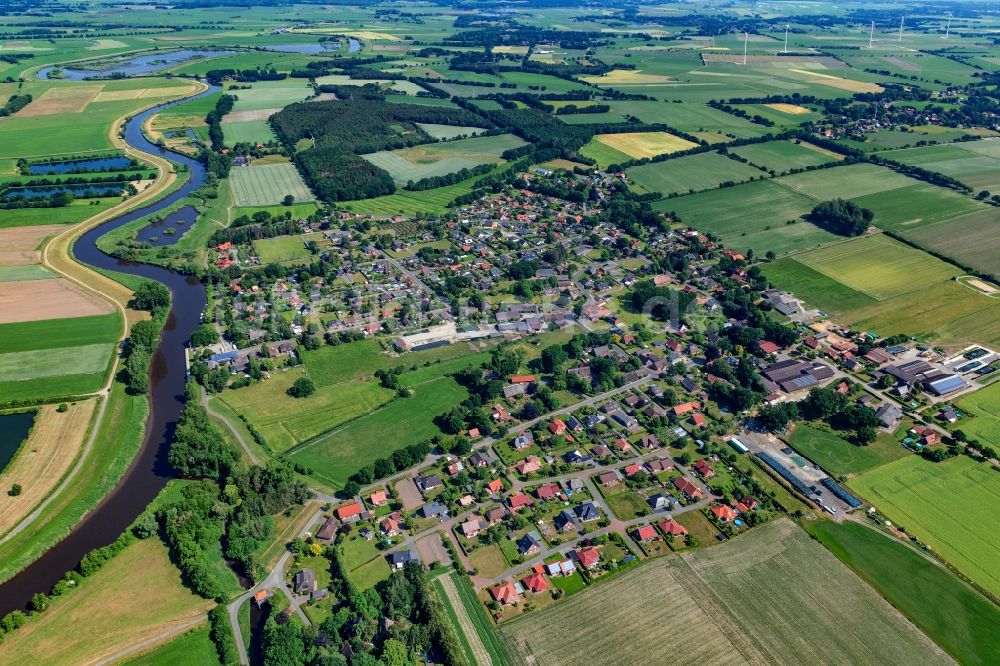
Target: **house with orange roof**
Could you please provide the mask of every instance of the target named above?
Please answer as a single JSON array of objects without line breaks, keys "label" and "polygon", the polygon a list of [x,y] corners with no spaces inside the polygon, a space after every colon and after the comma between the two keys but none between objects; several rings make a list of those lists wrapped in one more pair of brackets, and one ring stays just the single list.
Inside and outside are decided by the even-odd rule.
[{"label": "house with orange roof", "polygon": [[358,521],[361,517],[363,510],[361,504],[357,502],[344,506],[338,507],[335,511],[336,517],[343,522],[348,523],[352,523]]},{"label": "house with orange roof", "polygon": [[490,589],[490,594],[501,606],[506,605],[516,605],[520,598],[520,596],[512,582],[508,581]]},{"label": "house with orange roof", "polygon": [[549,584],[543,575],[537,572],[533,572],[524,578],[522,581],[523,587],[533,593],[537,593],[549,589]]},{"label": "house with orange roof", "polygon": [[722,504],[711,507],[712,514],[721,522],[730,522],[736,518],[739,514],[731,507],[725,504]]},{"label": "house with orange roof", "polygon": [[682,525],[672,518],[670,519],[659,523],[659,528],[665,535],[675,537],[684,536],[688,536],[688,530]]},{"label": "house with orange roof", "polygon": [[369,504],[374,507],[379,507],[384,505],[388,503],[388,497],[385,491],[380,490],[372,493],[368,498]]},{"label": "house with orange roof", "polygon": [[643,543],[649,543],[657,537],[655,529],[650,525],[645,525],[640,527],[636,531],[636,536],[639,541]]}]

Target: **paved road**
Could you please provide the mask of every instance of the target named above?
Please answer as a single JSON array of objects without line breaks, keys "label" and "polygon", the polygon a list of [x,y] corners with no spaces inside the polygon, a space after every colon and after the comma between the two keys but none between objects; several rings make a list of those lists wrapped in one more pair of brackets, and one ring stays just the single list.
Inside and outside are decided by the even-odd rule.
[{"label": "paved road", "polygon": [[[266,578],[228,604],[227,610],[232,630],[241,662],[244,666],[249,664],[247,649],[243,642],[242,633],[239,626],[239,610],[242,604],[253,597],[259,591],[268,589],[281,591],[288,599],[293,610],[307,626],[311,623],[284,580],[284,572],[287,564],[292,555],[291,551],[286,551],[281,557],[275,567],[271,570]],[[322,513],[322,509],[318,507],[297,536],[301,536],[309,531],[319,519]]]},{"label": "paved road", "polygon": [[404,275],[410,279],[422,289],[433,295],[437,293],[432,289],[418,276],[407,268],[400,262],[384,251],[379,250],[386,260],[396,268]]}]

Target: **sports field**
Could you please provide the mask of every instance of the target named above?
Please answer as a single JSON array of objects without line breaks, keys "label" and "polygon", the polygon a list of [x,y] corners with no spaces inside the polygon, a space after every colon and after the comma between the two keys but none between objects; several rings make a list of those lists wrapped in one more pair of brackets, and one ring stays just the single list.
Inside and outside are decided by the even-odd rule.
[{"label": "sports field", "polygon": [[312,201],[314,198],[293,164],[282,164],[254,165],[232,169],[229,179],[236,206],[264,206],[282,203],[285,196],[293,195],[297,203]]},{"label": "sports field", "polygon": [[960,429],[971,438],[996,446],[1000,439],[1000,382],[996,382],[985,388],[963,397],[955,403],[956,408],[971,418],[967,420],[962,420],[956,427]]},{"label": "sports field", "polygon": [[[509,653],[519,663],[541,666],[592,663],[614,665],[634,664],[638,655],[656,655],[665,662],[728,664],[746,663],[769,664],[834,663],[855,664],[918,663],[951,664],[944,653],[819,544],[788,520],[781,519],[722,546],[658,558],[545,610],[533,612],[500,627]],[[678,645],[667,647],[668,637],[683,637]]]},{"label": "sports field", "polygon": [[840,523],[825,520],[808,523],[807,529],[838,557],[869,583],[892,604],[961,663],[985,666],[995,663],[995,655],[1000,654],[1000,634],[995,630],[1000,622],[1000,609],[948,570],[929,560],[920,552],[865,526],[847,521]]},{"label": "sports field", "polygon": [[849,486],[860,495],[871,502],[890,519],[928,544],[961,572],[995,595],[1000,595],[1000,544],[995,537],[1000,531],[1000,478],[990,465],[959,456],[942,463],[932,463],[914,455],[868,472],[849,481]]},{"label": "sports field", "polygon": [[725,182],[740,182],[765,176],[765,172],[715,152],[710,152],[654,163],[646,164],[628,169],[627,174],[634,189],[640,192],[658,192],[664,195],[712,189]]},{"label": "sports field", "polygon": [[741,251],[752,249],[760,256],[771,250],[779,255],[815,247],[837,240],[839,237],[802,219],[814,206],[814,202],[804,196],[765,179],[733,187],[707,191],[653,203],[654,210],[678,213],[681,222],[702,231],[716,234],[725,242],[726,246]]},{"label": "sports field", "polygon": [[793,449],[817,464],[830,474],[836,475],[860,473],[891,461],[910,455],[890,434],[879,432],[878,438],[868,446],[858,446],[851,443],[836,433],[826,429],[804,424],[798,424],[787,441]]},{"label": "sports field", "polygon": [[352,473],[380,457],[388,455],[397,449],[430,438],[440,432],[433,419],[458,404],[467,397],[467,392],[450,377],[443,377],[417,386],[413,397],[396,399],[387,406],[313,440],[289,454],[293,460],[310,468],[316,478],[335,487],[341,487]]}]

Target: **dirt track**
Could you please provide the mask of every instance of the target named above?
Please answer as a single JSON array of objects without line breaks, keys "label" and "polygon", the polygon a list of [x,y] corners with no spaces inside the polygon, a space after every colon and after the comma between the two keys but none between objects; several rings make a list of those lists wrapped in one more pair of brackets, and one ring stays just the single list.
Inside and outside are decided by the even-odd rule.
[{"label": "dirt track", "polygon": [[17,455],[0,477],[0,488],[6,489],[16,482],[22,486],[22,493],[14,498],[5,494],[0,495],[0,536],[11,529],[53,490],[68,470],[82,447],[97,402],[92,399],[71,404],[66,413],[58,413],[56,405],[47,405],[41,408],[29,438]]}]

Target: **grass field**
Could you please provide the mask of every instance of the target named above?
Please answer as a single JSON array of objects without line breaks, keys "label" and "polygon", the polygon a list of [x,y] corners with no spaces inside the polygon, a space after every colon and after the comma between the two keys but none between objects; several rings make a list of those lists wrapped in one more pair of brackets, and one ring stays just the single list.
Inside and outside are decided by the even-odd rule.
[{"label": "grass field", "polygon": [[445,175],[484,164],[497,163],[502,161],[500,156],[504,151],[524,145],[522,140],[512,134],[503,134],[433,143],[392,151],[381,151],[361,156],[367,161],[387,171],[398,184],[404,184],[408,181],[418,181],[425,178]]},{"label": "grass field", "polygon": [[776,180],[779,184],[801,193],[817,201],[822,201],[838,198],[852,199],[866,195],[880,193],[912,185],[916,182],[887,168],[869,164],[853,164],[835,168],[806,172],[783,177]]},{"label": "grass field", "polygon": [[[59,664],[78,664],[82,654],[96,661],[204,614],[215,603],[196,596],[182,584],[180,574],[169,560],[166,547],[154,536],[130,546],[84,582],[81,589],[53,602],[45,613],[6,638],[0,646],[0,661],[9,664],[32,663]],[[148,595],[136,590],[156,591]]]},{"label": "grass field", "polygon": [[467,397],[467,392],[450,377],[444,377],[417,386],[413,397],[394,400],[385,407],[359,418],[340,428],[325,434],[292,451],[289,456],[295,461],[311,468],[316,479],[336,487],[342,486],[349,476],[360,468],[407,445],[427,439],[439,433],[434,418],[458,404]]},{"label": "grass field", "polygon": [[818,521],[808,525],[808,529],[832,552],[870,584],[895,607],[962,664],[986,666],[995,663],[996,654],[1000,654],[1000,636],[996,631],[1000,618],[1000,609],[949,571],[929,561],[911,548],[863,526],[849,522]]},{"label": "grass field", "polygon": [[464,135],[469,136],[473,136],[486,130],[480,127],[446,125],[427,123],[415,123],[428,134],[435,138],[445,140],[458,138]]},{"label": "grass field", "polygon": [[771,250],[779,255],[818,246],[837,240],[837,236],[801,219],[814,207],[814,202],[802,195],[780,186],[769,180],[764,180],[660,201],[653,204],[655,210],[677,213],[682,223],[690,225],[701,231],[717,234],[728,247],[741,251],[752,249],[760,256]]},{"label": "grass field", "polygon": [[802,168],[830,163],[838,159],[808,144],[798,143],[791,141],[775,141],[773,142],[753,144],[732,149],[732,152],[748,160],[754,165],[780,173],[795,168]]},{"label": "grass field", "polygon": [[[667,154],[686,150],[696,146],[697,144],[665,132],[638,132],[630,133],[598,134],[592,140],[634,159],[647,158],[662,154]],[[581,153],[587,155],[586,147]]]},{"label": "grass field", "polygon": [[994,191],[1000,189],[1000,141],[993,139],[920,147],[886,152],[885,157],[910,165],[914,165],[952,177],[964,183],[977,192],[983,189]]},{"label": "grass field", "polygon": [[312,201],[313,197],[293,164],[256,165],[234,168],[229,177],[236,206],[267,206],[281,203],[286,195],[293,195],[298,203]]},{"label": "grass field", "polygon": [[[951,258],[964,265],[987,274],[1000,275],[1000,252],[996,251],[995,242],[997,235],[997,213],[995,208],[988,208],[974,213],[936,222],[911,230],[901,231],[905,238],[927,249]],[[967,197],[963,200],[971,202]]]},{"label": "grass field", "polygon": [[675,104],[651,101],[614,100],[608,103],[612,111],[623,116],[635,117],[647,123],[663,123],[684,132],[698,132],[703,131],[730,134],[739,138],[762,136],[768,129],[744,119],[713,108],[706,104],[692,103]]},{"label": "grass field", "polygon": [[301,236],[283,236],[279,237],[257,240],[252,243],[262,264],[277,263],[307,258],[312,255],[305,245],[305,239]]},{"label": "grass field", "polygon": [[1000,381],[962,398],[956,402],[956,407],[972,419],[959,422],[958,427],[971,438],[979,439],[984,442],[993,443],[1000,441]]},{"label": "grass field", "polygon": [[181,663],[190,664],[194,666],[221,666],[216,647],[210,636],[208,624],[204,624],[156,648],[152,651],[124,662],[122,666],[173,666]]},{"label": "grass field", "polygon": [[[315,350],[306,351],[303,355],[303,363],[309,371],[310,376],[318,387],[356,380],[372,376],[376,370],[402,367],[407,371],[401,378],[411,376],[411,368],[421,369],[425,364],[431,364],[428,368],[439,368],[439,362],[462,358],[476,353],[468,343],[454,344],[416,352],[408,353],[403,356],[390,356],[382,352],[381,346],[374,340],[369,339],[335,346],[325,346]],[[443,374],[445,370],[435,370],[436,374]]]},{"label": "grass field", "polygon": [[[541,666],[584,663],[633,664],[637,655],[664,655],[664,636],[682,636],[683,663],[762,663],[773,664],[836,663],[866,664],[905,663],[915,659],[921,663],[950,664],[946,656],[840,562],[790,521],[780,520],[719,547],[658,558],[547,609],[526,615],[500,627],[508,650],[517,662]],[[600,618],[601,631],[595,631],[595,618]]]},{"label": "grass field", "polygon": [[900,458],[910,455],[891,435],[880,433],[878,439],[868,446],[863,447],[852,444],[834,432],[805,424],[798,424],[787,441],[792,448],[819,465],[827,472],[834,475],[860,473]]},{"label": "grass field", "polygon": [[884,235],[874,235],[859,238],[795,255],[796,260],[837,281],[876,300],[885,300],[915,290],[948,280],[962,273],[957,268]]},{"label": "grass field", "polygon": [[392,398],[393,392],[372,381],[345,382],[333,385],[320,386],[314,394],[306,398],[294,398],[285,393],[296,379],[306,375],[304,368],[296,368],[275,374],[269,379],[243,388],[225,391],[220,397],[231,407],[248,418],[274,451],[281,452],[383,405]]},{"label": "grass field", "polygon": [[995,564],[1000,561],[1000,545],[994,537],[1000,532],[1000,479],[990,466],[961,456],[942,463],[933,463],[918,457],[909,457],[870,471],[850,481],[849,486],[861,496],[870,501],[889,518],[926,543],[964,574],[995,595],[1000,596],[1000,570]]},{"label": "grass field", "polygon": [[234,112],[265,109],[280,108],[292,103],[300,101],[313,93],[313,89],[307,85],[306,81],[299,79],[288,79],[281,81],[262,81],[253,83],[251,88],[236,90],[231,93],[239,97],[233,108]]},{"label": "grass field", "polygon": [[44,267],[38,264],[24,264],[26,265],[8,266],[0,266],[0,283],[32,280],[48,279],[57,277],[56,275]]},{"label": "grass field", "polygon": [[452,185],[423,191],[413,191],[399,190],[394,194],[361,200],[347,201],[342,203],[343,208],[349,211],[381,217],[387,217],[399,214],[411,216],[427,216],[444,214],[456,197],[471,192],[474,188],[474,183],[485,176],[476,176]]},{"label": "grass field", "polygon": [[729,181],[738,182],[766,175],[763,171],[724,156],[714,152],[710,152],[671,160],[634,167],[627,170],[632,188],[640,192],[659,192],[665,195],[717,188],[721,183]]},{"label": "grass field", "polygon": [[62,375],[95,374],[103,375],[113,351],[113,344],[98,343],[84,346],[0,354],[0,382],[12,382],[44,377],[49,378]]},{"label": "grass field", "polygon": [[248,121],[236,122],[222,124],[226,145],[231,147],[239,143],[267,143],[277,139],[269,123],[265,120],[252,120]]},{"label": "grass field", "polygon": [[874,224],[880,228],[895,231],[909,237],[930,225],[964,214],[990,210],[973,199],[953,191],[927,183],[912,182],[913,184],[889,191],[851,198],[854,202],[861,206],[872,210],[875,215]]}]

